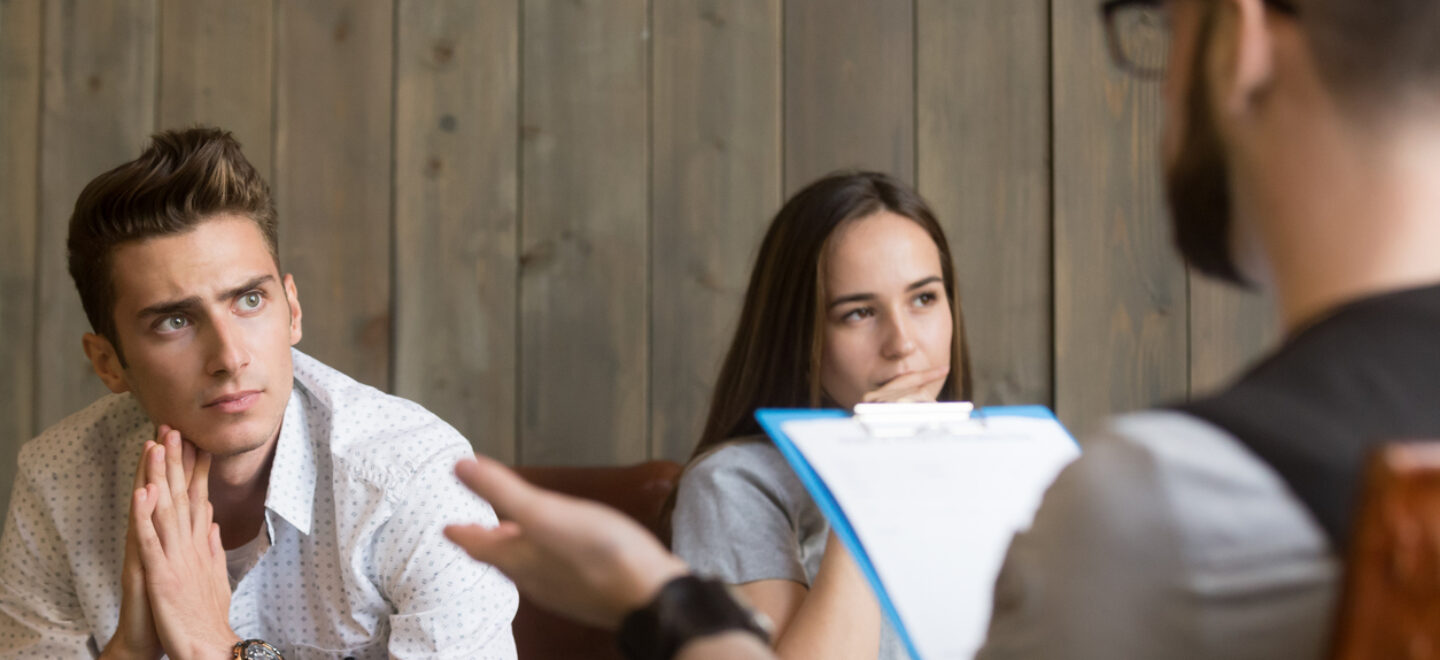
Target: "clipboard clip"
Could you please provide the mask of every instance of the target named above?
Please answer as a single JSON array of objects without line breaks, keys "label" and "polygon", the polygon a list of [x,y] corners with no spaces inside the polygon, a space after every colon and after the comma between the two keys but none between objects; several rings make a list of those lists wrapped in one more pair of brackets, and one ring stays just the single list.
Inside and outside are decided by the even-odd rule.
[{"label": "clipboard clip", "polygon": [[861,403],[854,406],[853,416],[872,438],[906,438],[939,433],[955,433],[973,429],[973,424],[981,420],[971,417],[975,406],[970,402],[938,402],[934,403]]}]

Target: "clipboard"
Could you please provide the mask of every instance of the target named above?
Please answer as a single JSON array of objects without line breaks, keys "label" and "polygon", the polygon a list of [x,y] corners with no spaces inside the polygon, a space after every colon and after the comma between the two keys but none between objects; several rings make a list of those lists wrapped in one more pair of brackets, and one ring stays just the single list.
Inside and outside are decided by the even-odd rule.
[{"label": "clipboard", "polygon": [[[1028,526],[1045,488],[1079,452],[1078,446],[1049,409],[1042,406],[1003,406],[976,410],[967,402],[910,404],[859,404],[853,417],[840,409],[760,409],[756,419],[801,481],[869,582],[883,613],[915,660],[945,660],[972,657],[984,640],[994,580],[1010,538]],[[938,483],[953,474],[957,480],[995,470],[1015,475],[1013,482],[996,486],[996,490],[1013,489],[1017,499],[998,502],[946,501],[947,487]],[[960,533],[961,537],[977,539],[974,558],[967,558],[966,548],[925,547],[924,543],[946,543],[929,531],[972,524],[978,528]],[[918,584],[918,571],[933,570],[935,587],[954,586],[956,604],[941,603]],[[918,525],[895,528],[896,520],[876,520],[890,511],[902,513],[912,504],[923,506]],[[976,483],[955,488],[956,499],[980,500],[965,493],[986,487]],[[913,493],[889,494],[888,487],[918,487],[913,495],[926,501],[906,500]],[[949,466],[935,462],[970,456],[974,463]],[[897,484],[912,469],[930,476]],[[942,556],[959,557],[956,565],[943,565]],[[985,513],[986,505],[1003,511]]]}]

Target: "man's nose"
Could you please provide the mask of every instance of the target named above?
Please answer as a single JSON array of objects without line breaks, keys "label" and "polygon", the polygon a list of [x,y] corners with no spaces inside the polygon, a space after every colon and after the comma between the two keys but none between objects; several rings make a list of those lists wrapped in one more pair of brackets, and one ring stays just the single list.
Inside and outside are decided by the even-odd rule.
[{"label": "man's nose", "polygon": [[210,323],[211,344],[207,370],[212,375],[236,374],[250,363],[250,355],[241,330],[232,320]]}]

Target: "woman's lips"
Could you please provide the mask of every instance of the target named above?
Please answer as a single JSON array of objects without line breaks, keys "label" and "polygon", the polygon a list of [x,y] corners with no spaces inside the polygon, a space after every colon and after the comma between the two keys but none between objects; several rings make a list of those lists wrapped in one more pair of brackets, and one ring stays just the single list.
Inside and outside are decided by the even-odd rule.
[{"label": "woman's lips", "polygon": [[224,395],[213,400],[204,406],[225,413],[237,413],[246,411],[257,403],[261,392],[256,390]]}]

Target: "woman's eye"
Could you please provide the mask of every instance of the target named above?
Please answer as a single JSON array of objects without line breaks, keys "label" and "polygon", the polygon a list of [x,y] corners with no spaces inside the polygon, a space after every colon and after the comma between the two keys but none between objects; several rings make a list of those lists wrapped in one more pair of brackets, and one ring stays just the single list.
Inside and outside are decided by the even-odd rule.
[{"label": "woman's eye", "polygon": [[240,297],[240,306],[247,311],[258,309],[263,301],[263,296],[257,292],[251,292]]},{"label": "woman's eye", "polygon": [[862,308],[857,308],[845,314],[842,318],[843,321],[856,321],[871,317],[874,313],[872,309],[867,307]]},{"label": "woman's eye", "polygon": [[927,306],[938,300],[938,296],[934,293],[930,292],[926,292],[918,295],[915,299],[916,306]]}]

